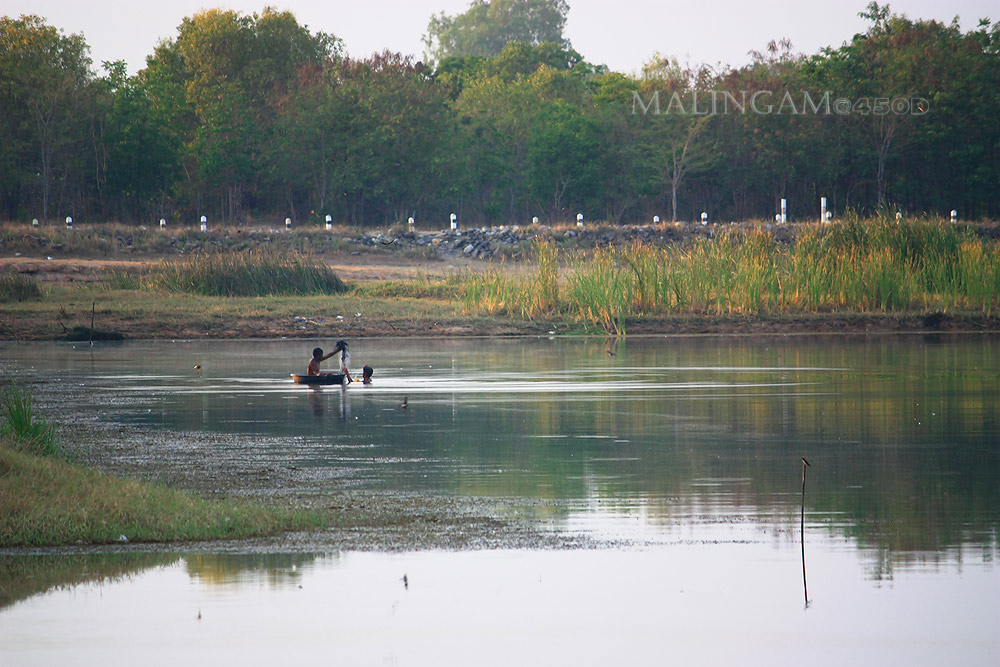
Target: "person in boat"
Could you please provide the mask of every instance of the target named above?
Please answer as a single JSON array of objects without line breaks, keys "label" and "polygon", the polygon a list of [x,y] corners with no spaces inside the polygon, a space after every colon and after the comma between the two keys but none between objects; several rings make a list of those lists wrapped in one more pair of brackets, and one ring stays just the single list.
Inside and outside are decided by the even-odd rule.
[{"label": "person in boat", "polygon": [[307,367],[307,375],[314,376],[325,375],[329,375],[329,373],[320,373],[320,363],[336,354],[337,350],[328,354],[324,355],[322,348],[316,347],[313,351],[313,356],[310,360]]},{"label": "person in boat", "polygon": [[372,384],[372,378],[373,370],[371,366],[365,365],[362,370],[362,380],[363,384]]},{"label": "person in boat", "polygon": [[330,353],[324,355],[322,348],[317,347],[313,351],[313,356],[308,365],[307,370],[307,375],[331,375],[328,373],[320,373],[320,363],[325,360],[336,355],[339,351],[340,355],[340,372],[345,375],[346,382],[350,383],[353,381],[347,366],[350,360],[350,356],[347,343],[341,340],[336,343],[334,350]]}]

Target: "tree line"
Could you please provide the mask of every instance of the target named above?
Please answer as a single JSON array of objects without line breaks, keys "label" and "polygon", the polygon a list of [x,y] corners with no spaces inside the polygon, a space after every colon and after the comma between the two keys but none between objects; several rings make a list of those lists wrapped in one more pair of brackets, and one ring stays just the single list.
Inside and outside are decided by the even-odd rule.
[{"label": "tree line", "polygon": [[[298,224],[326,219],[354,225],[388,225],[414,217],[419,225],[442,226],[454,212],[467,224],[558,222],[584,217],[613,223],[698,218],[705,211],[711,220],[772,219],[785,198],[791,220],[818,219],[820,196],[834,213],[893,210],[977,219],[1000,218],[1000,28],[986,20],[966,33],[955,23],[908,19],[872,2],[864,13],[868,28],[840,46],[811,55],[796,54],[788,42],[772,43],[743,67],[686,66],[656,53],[638,74],[619,73],[589,62],[560,36],[567,6],[563,0],[476,0],[465,15],[431,17],[425,62],[387,52],[360,59],[348,56],[336,36],[308,30],[291,13],[268,8],[253,16],[226,10],[206,10],[183,20],[175,37],[158,44],[140,72],[130,77],[123,61],[105,63],[95,74],[83,35],[66,35],[36,16],[0,17],[0,219],[150,222],[160,219],[193,223],[202,215],[225,224],[291,218]],[[491,30],[478,46],[463,43],[476,26],[519,2],[531,4],[547,32],[507,19],[514,42]]]}]

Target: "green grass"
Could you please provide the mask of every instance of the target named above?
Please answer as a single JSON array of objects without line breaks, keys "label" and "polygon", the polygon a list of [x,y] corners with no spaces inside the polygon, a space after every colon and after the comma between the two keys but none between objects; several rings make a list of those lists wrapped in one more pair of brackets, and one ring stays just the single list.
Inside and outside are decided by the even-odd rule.
[{"label": "green grass", "polygon": [[32,546],[120,542],[123,535],[130,542],[152,542],[229,539],[266,535],[291,530],[311,529],[324,525],[325,519],[318,513],[256,506],[247,502],[206,500],[188,493],[134,480],[121,480],[74,465],[58,457],[51,427],[34,416],[31,391],[11,384],[3,392],[3,423],[0,427],[0,530],[0,544],[7,546]]},{"label": "green grass", "polygon": [[119,542],[124,535],[129,542],[154,542],[231,539],[273,534],[284,531],[318,528],[324,520],[316,513],[260,507],[241,501],[211,501],[183,492],[133,480],[114,479],[99,472],[78,467],[57,458],[36,456],[19,451],[8,437],[0,443],[0,505],[5,509],[0,515],[0,542],[6,546],[30,546]]},{"label": "green grass", "polygon": [[396,280],[376,281],[365,283],[359,283],[352,285],[349,293],[354,296],[370,299],[418,299],[457,300],[461,298],[468,276],[461,272],[455,272],[442,278],[433,277],[425,275],[413,280]]},{"label": "green grass", "polygon": [[54,455],[58,453],[51,425],[36,418],[34,413],[32,392],[30,388],[17,383],[12,383],[3,388],[0,398],[0,435],[7,436],[23,451],[40,455]]}]

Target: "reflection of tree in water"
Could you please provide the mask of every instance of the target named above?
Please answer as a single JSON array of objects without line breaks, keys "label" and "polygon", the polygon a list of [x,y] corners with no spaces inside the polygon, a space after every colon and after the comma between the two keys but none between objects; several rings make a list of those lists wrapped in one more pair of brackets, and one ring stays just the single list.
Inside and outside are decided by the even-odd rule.
[{"label": "reflection of tree in water", "polygon": [[[516,495],[539,498],[645,498],[646,522],[664,525],[690,520],[690,507],[755,507],[759,516],[794,514],[786,496],[798,488],[802,454],[816,466],[806,501],[808,512],[828,517],[827,530],[836,537],[851,537],[876,560],[869,573],[876,578],[892,577],[892,567],[956,562],[948,553],[958,550],[972,558],[997,556],[1000,464],[989,436],[1000,431],[1000,393],[997,389],[997,340],[984,339],[967,346],[953,339],[881,336],[829,343],[823,339],[775,340],[764,338],[672,342],[628,340],[609,358],[607,341],[583,343],[574,351],[586,360],[569,363],[563,355],[535,356],[530,362],[538,377],[558,377],[567,367],[582,368],[622,364],[624,377],[641,382],[673,382],[678,389],[622,407],[623,397],[613,390],[593,392],[584,403],[572,394],[552,394],[529,410],[485,409],[474,414],[478,436],[461,446],[464,468],[529,472],[455,479],[468,495]],[[748,480],[724,489],[698,481],[711,479]]]},{"label": "reflection of tree in water", "polygon": [[337,560],[335,555],[308,554],[202,554],[185,556],[184,559],[189,576],[203,584],[215,587],[238,586],[242,584],[266,582],[270,588],[281,588],[297,585],[300,581],[303,571],[317,561]]},{"label": "reflection of tree in water", "polygon": [[189,576],[203,584],[214,587],[235,586],[245,583],[266,582],[271,589],[298,585],[303,571],[318,561],[335,561],[337,557],[324,554],[208,554],[184,555],[165,553],[101,553],[93,554],[0,556],[0,609],[54,589],[65,589],[88,583],[116,583],[130,578],[152,568],[170,566],[183,560]]},{"label": "reflection of tree in water", "polygon": [[179,560],[179,556],[175,554],[153,553],[103,553],[97,554],[0,556],[0,609],[53,589],[62,589],[88,583],[112,583],[126,579],[143,571],[155,567],[169,565]]}]

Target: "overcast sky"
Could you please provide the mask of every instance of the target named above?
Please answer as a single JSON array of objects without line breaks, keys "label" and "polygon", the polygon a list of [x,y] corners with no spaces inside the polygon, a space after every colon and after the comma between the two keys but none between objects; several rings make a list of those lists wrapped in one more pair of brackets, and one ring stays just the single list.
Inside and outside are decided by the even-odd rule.
[{"label": "overcast sky", "polygon": [[[637,72],[654,52],[677,56],[682,63],[743,65],[749,62],[748,50],[764,50],[770,40],[789,38],[795,51],[813,55],[825,46],[839,46],[868,25],[856,15],[865,8],[868,0],[570,0],[566,36],[587,60],[624,73]],[[261,0],[252,2],[241,0],[0,0],[0,15],[38,14],[66,33],[83,33],[89,45],[96,69],[105,60],[126,59],[133,74],[145,66],[145,58],[160,40],[173,38],[182,19],[204,8],[224,7],[252,14],[267,5],[289,10],[312,31],[330,32],[343,40],[348,54],[360,58],[387,49],[421,58],[423,51],[422,36],[433,13],[459,14],[468,7],[470,0]],[[975,28],[981,17],[1000,18],[997,0],[896,0],[889,3],[893,11],[913,18],[937,19],[948,23],[957,15],[964,32]]]}]

